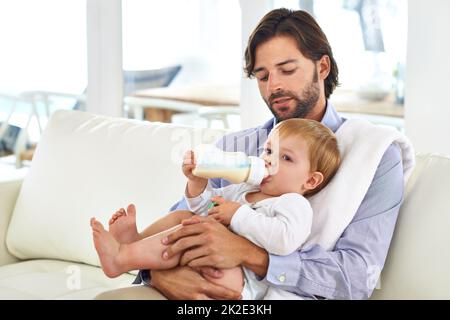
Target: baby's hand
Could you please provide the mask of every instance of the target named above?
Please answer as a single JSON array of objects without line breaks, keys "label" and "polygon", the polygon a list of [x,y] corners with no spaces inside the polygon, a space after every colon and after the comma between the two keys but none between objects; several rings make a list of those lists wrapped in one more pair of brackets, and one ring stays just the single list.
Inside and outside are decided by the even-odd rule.
[{"label": "baby's hand", "polygon": [[185,153],[183,160],[182,170],[184,174],[188,179],[185,194],[188,197],[196,197],[200,195],[204,190],[208,183],[208,179],[203,178],[195,176],[192,171],[196,166],[194,153],[191,149]]},{"label": "baby's hand", "polygon": [[189,179],[187,180],[196,181],[202,181],[207,180],[196,176],[191,172],[195,169],[196,165],[194,154],[194,153],[191,149],[184,154],[182,168],[183,174]]},{"label": "baby's hand", "polygon": [[231,223],[232,218],[235,213],[241,205],[241,204],[237,202],[224,200],[222,197],[217,196],[210,199],[217,204],[208,210],[208,215],[214,218],[214,219],[227,226]]},{"label": "baby's hand", "polygon": [[184,155],[183,157],[182,170],[185,176],[189,179],[193,177],[195,177],[192,172],[196,165],[195,162],[194,154],[192,150],[188,150]]}]

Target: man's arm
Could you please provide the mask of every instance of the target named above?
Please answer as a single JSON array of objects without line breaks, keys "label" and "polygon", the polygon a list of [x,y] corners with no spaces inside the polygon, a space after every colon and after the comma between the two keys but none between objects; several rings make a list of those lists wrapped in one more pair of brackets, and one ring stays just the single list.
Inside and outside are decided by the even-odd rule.
[{"label": "man's arm", "polygon": [[400,152],[396,146],[391,145],[384,154],[371,185],[353,220],[346,229],[341,237],[337,242],[333,251],[327,251],[318,245],[303,249],[288,256],[278,256],[270,255],[268,271],[265,280],[275,286],[304,296],[334,299],[366,299],[370,296],[375,286],[385,261],[395,226],[400,206],[403,199],[403,170]]}]

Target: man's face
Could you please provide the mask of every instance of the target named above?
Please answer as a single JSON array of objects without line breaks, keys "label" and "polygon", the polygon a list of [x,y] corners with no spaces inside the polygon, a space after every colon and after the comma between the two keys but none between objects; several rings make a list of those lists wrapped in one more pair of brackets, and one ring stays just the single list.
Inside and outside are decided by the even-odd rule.
[{"label": "man's face", "polygon": [[319,101],[321,90],[317,69],[317,65],[313,61],[306,58],[299,50],[296,42],[293,38],[285,36],[276,36],[258,46],[255,52],[255,64],[254,73],[257,80],[260,92],[263,98],[278,122],[291,118],[307,118],[311,111]]}]

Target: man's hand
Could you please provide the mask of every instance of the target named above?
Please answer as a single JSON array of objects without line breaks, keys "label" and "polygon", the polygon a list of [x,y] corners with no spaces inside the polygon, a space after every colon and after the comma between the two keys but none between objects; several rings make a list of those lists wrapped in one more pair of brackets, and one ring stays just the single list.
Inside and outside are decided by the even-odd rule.
[{"label": "man's hand", "polygon": [[208,266],[220,269],[232,268],[237,266],[242,265],[250,269],[258,275],[262,277],[266,275],[269,260],[267,252],[246,239],[231,232],[223,225],[209,217],[204,217],[194,216],[193,218],[183,221],[183,227],[170,234],[162,240],[164,244],[169,245],[163,254],[163,258],[167,259],[179,253],[184,253],[181,258],[180,265],[188,265],[192,267],[201,267]]},{"label": "man's hand", "polygon": [[181,228],[161,240],[164,244],[169,245],[163,254],[163,259],[168,259],[179,253],[184,253],[181,258],[180,265],[188,265],[191,267],[211,266],[217,268],[232,268],[241,265],[245,254],[242,250],[242,242],[247,240],[231,232],[223,225],[209,217],[203,217],[195,216],[190,219],[183,220]]},{"label": "man's hand", "polygon": [[211,278],[218,279],[222,278],[224,274],[222,270],[220,269],[215,268],[211,267],[199,267],[193,269],[206,278],[210,277]]},{"label": "man's hand", "polygon": [[217,196],[212,198],[212,201],[216,203],[217,205],[211,208],[208,212],[208,216],[212,217],[219,222],[227,226],[230,225],[232,217],[242,204],[232,201],[227,201],[221,197]]},{"label": "man's hand", "polygon": [[189,267],[184,266],[166,270],[151,270],[151,284],[169,299],[190,300],[221,299],[232,300],[241,298],[241,293],[232,290],[210,282],[204,278],[194,270]]}]

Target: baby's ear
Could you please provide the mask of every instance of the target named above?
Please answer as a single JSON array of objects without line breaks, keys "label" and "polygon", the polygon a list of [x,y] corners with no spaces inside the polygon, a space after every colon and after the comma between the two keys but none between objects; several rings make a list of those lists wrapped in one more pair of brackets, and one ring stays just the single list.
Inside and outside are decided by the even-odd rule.
[{"label": "baby's ear", "polygon": [[312,190],[316,188],[323,182],[324,178],[322,173],[317,171],[312,173],[311,174],[305,185],[305,188],[308,190]]}]

